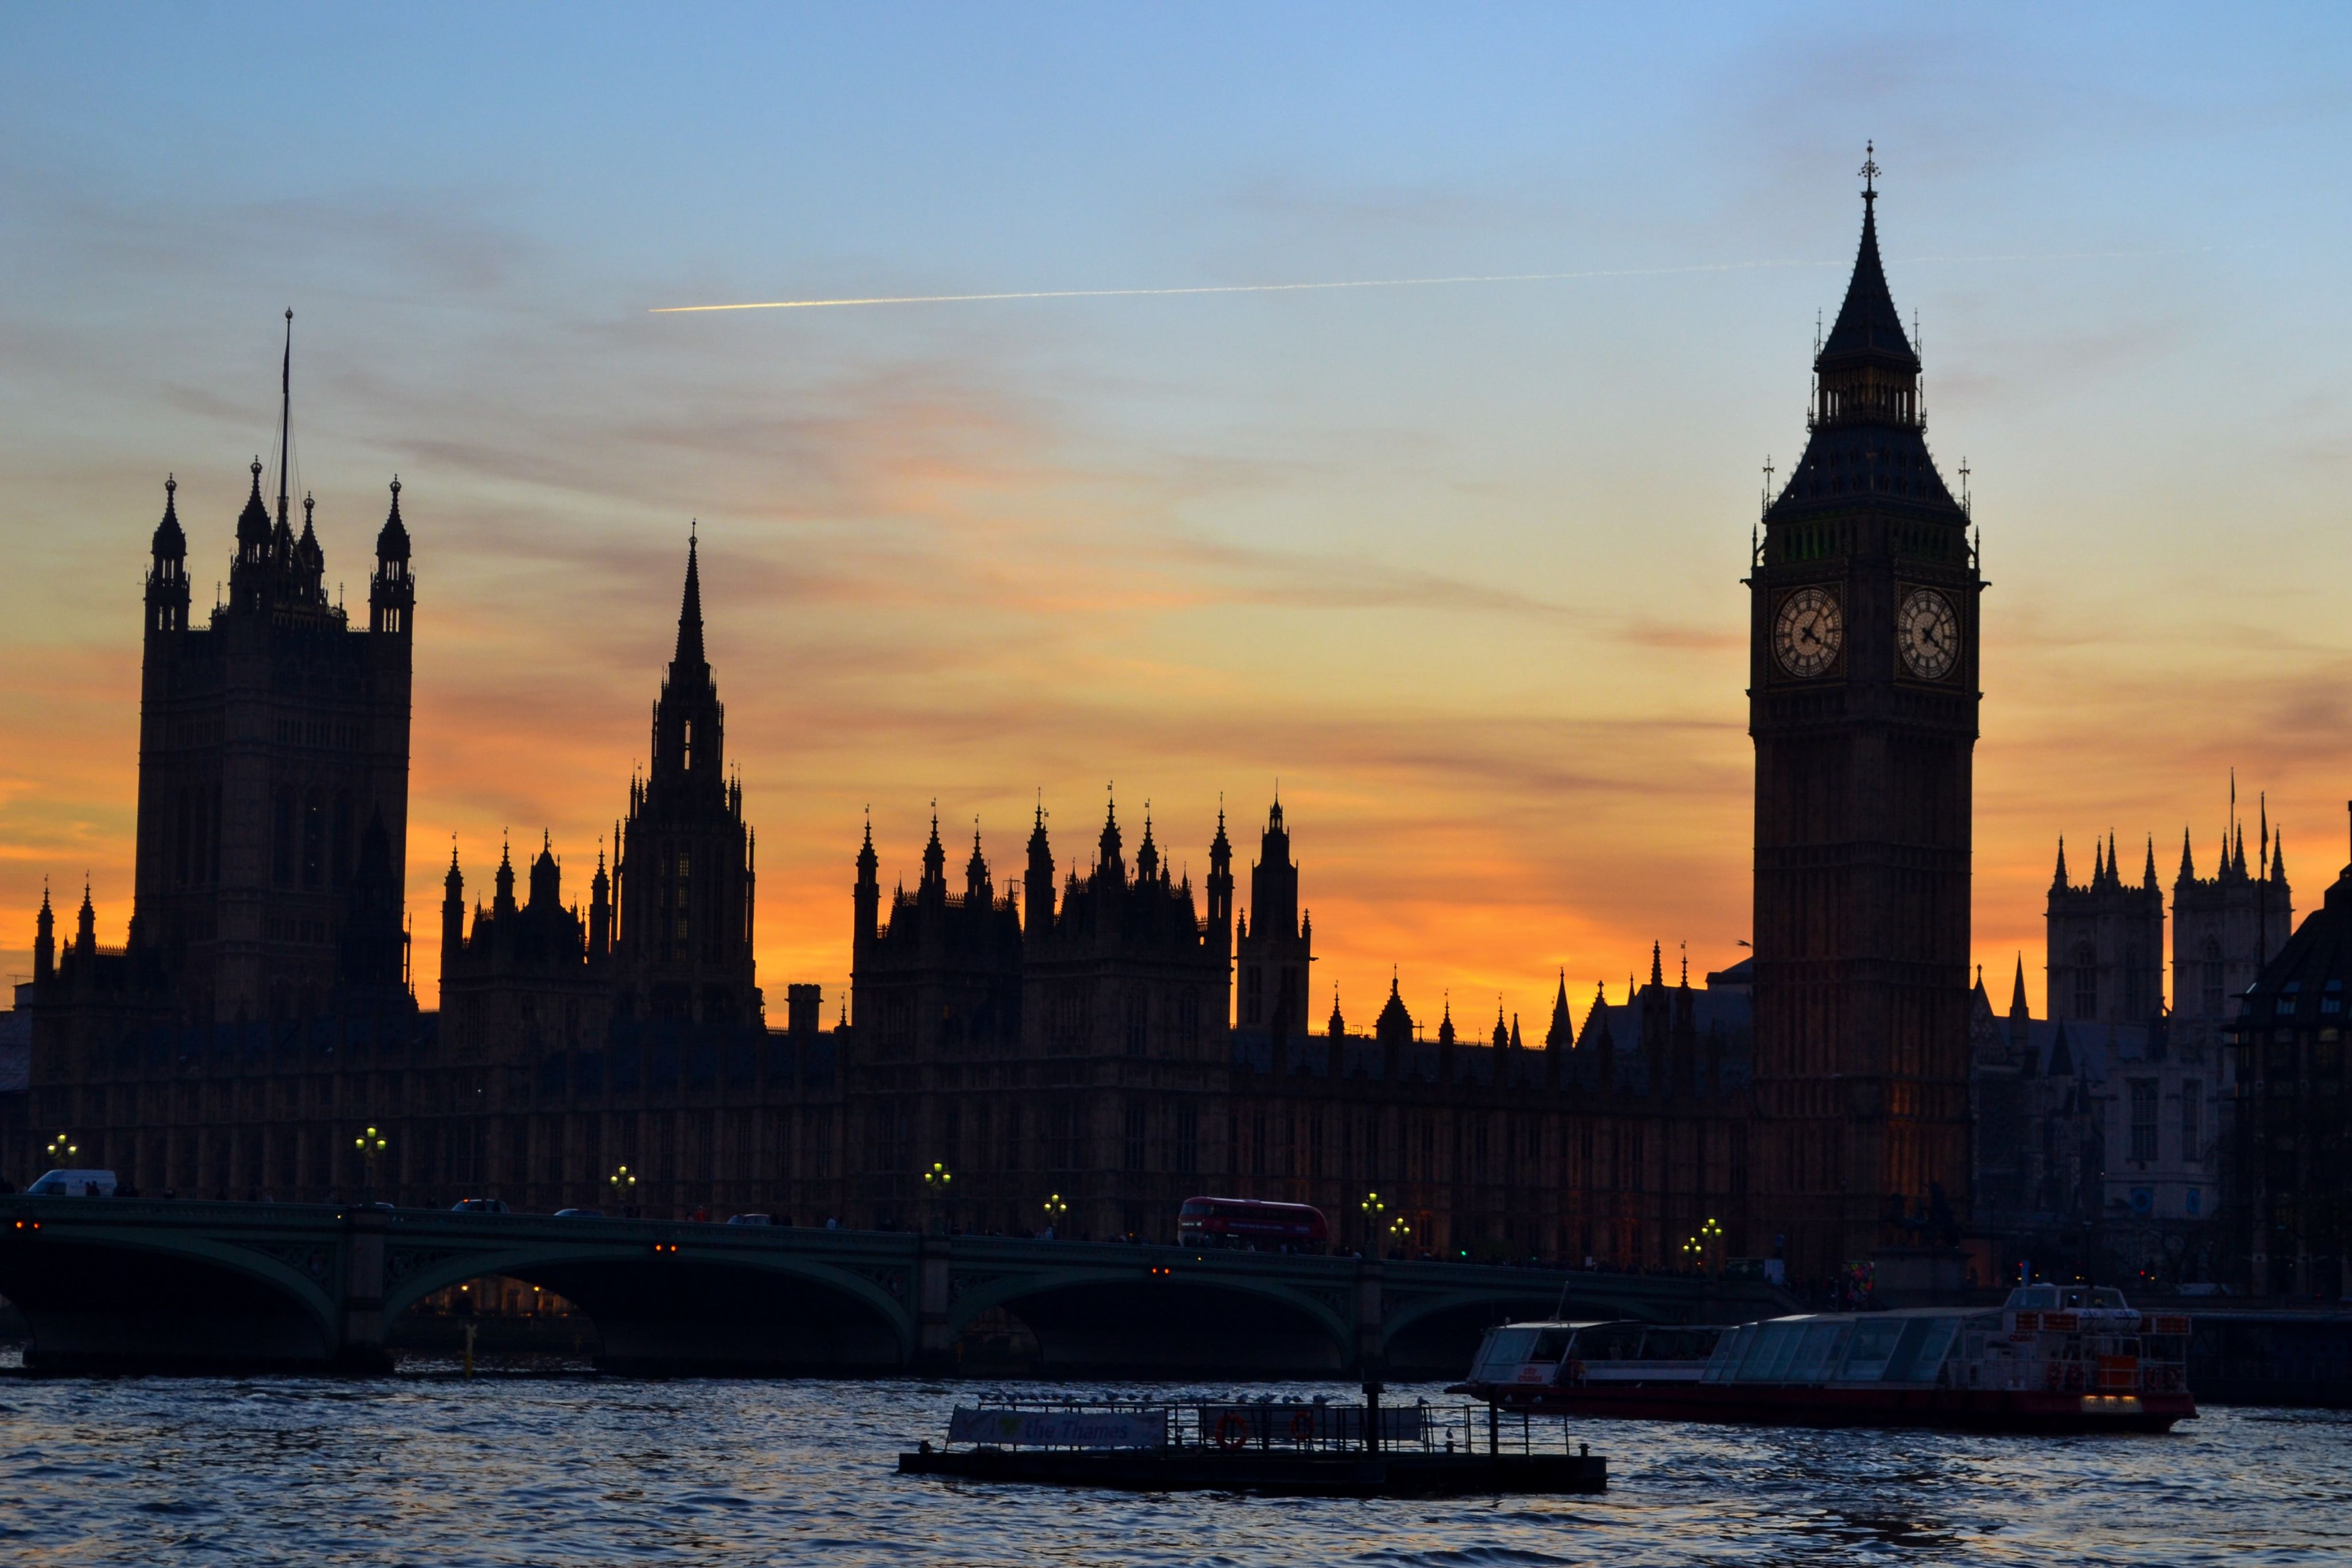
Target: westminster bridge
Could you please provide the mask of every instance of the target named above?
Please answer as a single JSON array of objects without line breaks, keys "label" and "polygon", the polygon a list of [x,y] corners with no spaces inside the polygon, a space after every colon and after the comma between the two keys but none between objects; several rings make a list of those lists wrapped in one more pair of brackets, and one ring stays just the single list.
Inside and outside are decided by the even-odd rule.
[{"label": "westminster bridge", "polygon": [[[1792,1299],[1764,1282],[1070,1241],[354,1207],[83,1197],[0,1197],[0,1290],[29,1323],[26,1366],[44,1371],[217,1368],[370,1371],[387,1366],[386,1333],[404,1312],[438,1291],[487,1275],[512,1278],[568,1298],[595,1323],[604,1367],[619,1372],[868,1375],[1018,1372],[1041,1377],[1461,1375],[1486,1325],[1554,1312],[1675,1322],[1736,1322],[1792,1310]],[[1007,1322],[1017,1322],[1024,1349],[1018,1367],[967,1354]]]}]

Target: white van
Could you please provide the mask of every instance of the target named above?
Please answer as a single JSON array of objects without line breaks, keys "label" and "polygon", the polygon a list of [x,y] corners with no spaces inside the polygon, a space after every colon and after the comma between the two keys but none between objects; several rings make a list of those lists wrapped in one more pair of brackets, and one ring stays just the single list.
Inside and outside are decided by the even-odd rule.
[{"label": "white van", "polygon": [[113,1197],[118,1187],[116,1174],[110,1169],[52,1169],[37,1180],[27,1190],[27,1196],[87,1196]]}]

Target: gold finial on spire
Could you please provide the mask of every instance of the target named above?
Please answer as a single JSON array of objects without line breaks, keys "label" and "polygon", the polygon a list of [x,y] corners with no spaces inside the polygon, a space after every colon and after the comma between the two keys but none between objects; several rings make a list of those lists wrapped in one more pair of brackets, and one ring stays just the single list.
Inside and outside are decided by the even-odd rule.
[{"label": "gold finial on spire", "polygon": [[1884,171],[1874,162],[1874,141],[1866,141],[1865,162],[1857,172],[1865,180],[1865,202],[1874,199],[1874,181]]}]

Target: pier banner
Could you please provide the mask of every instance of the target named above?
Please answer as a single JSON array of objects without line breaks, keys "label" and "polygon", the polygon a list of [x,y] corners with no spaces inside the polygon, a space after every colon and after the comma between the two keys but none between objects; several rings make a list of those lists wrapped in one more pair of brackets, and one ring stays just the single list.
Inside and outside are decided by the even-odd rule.
[{"label": "pier banner", "polygon": [[1107,1448],[1160,1448],[1167,1442],[1166,1411],[1052,1411],[957,1407],[953,1410],[950,1426],[949,1441],[1021,1446]]}]

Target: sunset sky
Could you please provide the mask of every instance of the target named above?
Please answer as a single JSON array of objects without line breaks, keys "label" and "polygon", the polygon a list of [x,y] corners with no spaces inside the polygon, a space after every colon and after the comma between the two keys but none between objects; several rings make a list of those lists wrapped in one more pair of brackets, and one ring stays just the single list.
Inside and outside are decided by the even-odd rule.
[{"label": "sunset sky", "polygon": [[[845,984],[854,854],[869,803],[886,879],[913,882],[932,799],[959,862],[975,817],[1002,881],[1042,790],[1063,865],[1091,846],[1107,791],[1199,879],[1222,793],[1245,855],[1279,779],[1329,990],[1367,1027],[1395,967],[1417,1016],[1543,1018],[1560,969],[1577,1005],[1686,941],[1695,974],[1735,961],[1750,916],[1743,566],[1766,464],[1799,455],[1816,313],[1835,312],[1862,215],[1854,171],[1875,139],[1889,279],[1923,336],[1931,443],[1949,481],[1966,457],[1984,543],[1984,736],[1977,754],[1975,950],[2001,992],[2021,947],[2038,1009],[2041,912],[2054,842],[2116,832],[2136,872],[2150,833],[2168,887],[2185,826],[2210,871],[2231,769],[2284,828],[2299,913],[2344,865],[2352,779],[2351,10],[1756,7],[39,7],[0,11],[0,972],[25,973],[44,877],[68,915],[87,872],[110,943],[130,915],[142,571],[171,471],[198,583],[225,575],[249,458],[274,444],[282,309],[295,320],[295,484],[316,491],[329,578],[358,604],[394,471],[420,580],[408,885],[420,997],[433,1003],[439,886],[452,833],[485,896],[501,834],[553,838],[577,896],[625,798],[674,630],[689,518],[699,518],[710,652],[760,849],[759,968],[777,1018],[787,980]],[[658,316],[653,307],[742,300],[1328,282],[1542,273],[1551,280]]]}]

